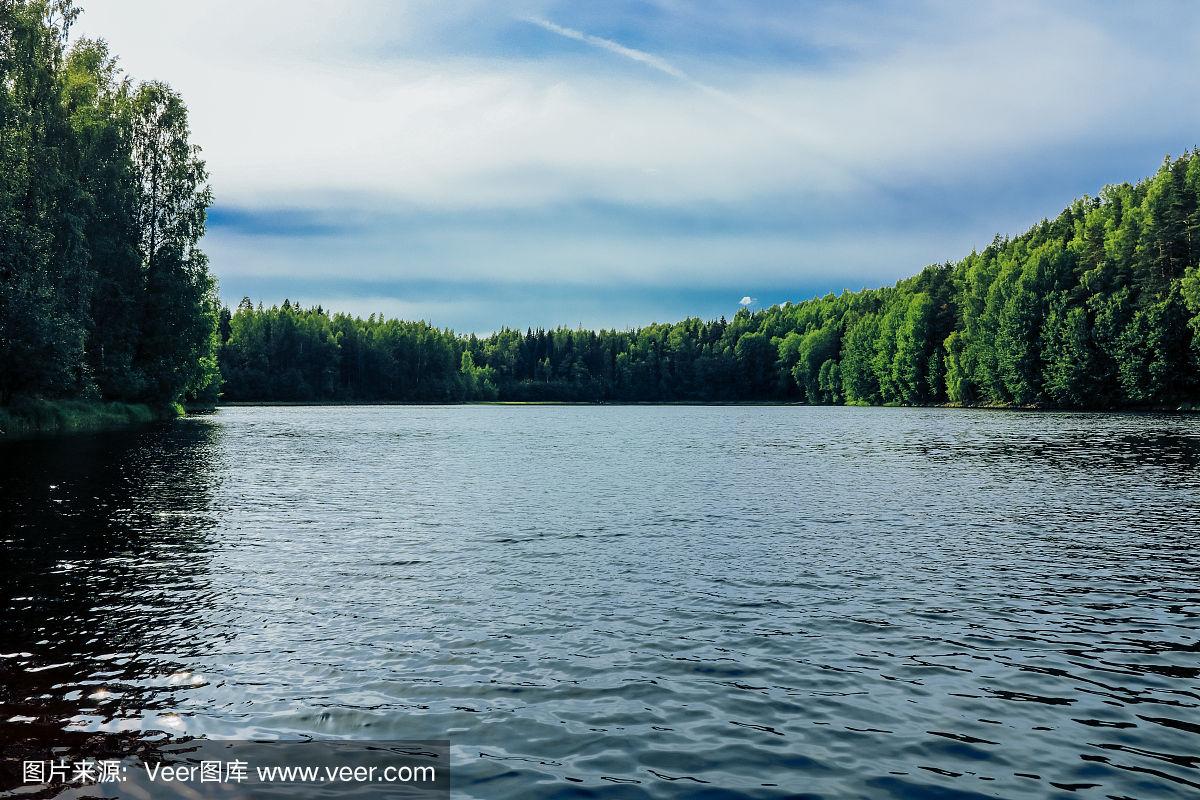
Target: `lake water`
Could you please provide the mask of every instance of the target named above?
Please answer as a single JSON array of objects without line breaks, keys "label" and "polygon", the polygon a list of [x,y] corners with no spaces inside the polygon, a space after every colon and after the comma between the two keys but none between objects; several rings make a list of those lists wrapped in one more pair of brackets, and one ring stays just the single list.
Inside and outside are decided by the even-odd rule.
[{"label": "lake water", "polygon": [[134,742],[193,735],[452,740],[454,794],[463,797],[1002,797],[1155,798],[1200,797],[1200,418],[1168,415],[1068,415],[950,410],[774,407],[458,407],[233,408],[140,431],[0,445],[0,743],[10,749],[53,740],[83,748],[90,732],[109,731]]}]

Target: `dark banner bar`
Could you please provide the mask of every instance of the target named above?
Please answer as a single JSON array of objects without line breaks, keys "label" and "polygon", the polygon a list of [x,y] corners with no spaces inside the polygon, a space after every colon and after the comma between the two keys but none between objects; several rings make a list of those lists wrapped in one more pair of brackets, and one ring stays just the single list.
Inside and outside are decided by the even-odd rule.
[{"label": "dark banner bar", "polygon": [[450,800],[449,741],[339,741],[267,742],[195,739],[164,744],[140,755],[72,757],[50,751],[0,756],[0,797],[111,798],[221,798],[225,800],[251,800],[288,797],[297,800],[309,798],[411,798],[421,800]]}]

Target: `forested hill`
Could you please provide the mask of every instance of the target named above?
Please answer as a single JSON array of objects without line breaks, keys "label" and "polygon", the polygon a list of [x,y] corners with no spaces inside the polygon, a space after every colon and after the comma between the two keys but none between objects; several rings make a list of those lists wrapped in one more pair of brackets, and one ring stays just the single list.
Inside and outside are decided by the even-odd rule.
[{"label": "forested hill", "polygon": [[217,389],[216,326],[219,305],[205,259],[196,246],[203,233],[209,196],[204,166],[190,142],[186,108],[178,95],[159,82],[135,84],[122,74],[103,41],[79,41],[68,47],[68,30],[77,13],[69,0],[0,0],[0,406],[24,397],[100,399],[162,404]]},{"label": "forested hill", "polygon": [[1200,401],[1200,151],[1165,162],[1155,176],[1140,182],[1107,187],[1015,238],[1001,239],[955,263],[932,266],[892,287],[843,293],[709,322],[694,318],[632,330],[503,330],[486,338],[462,337],[424,323],[353,317],[290,304],[266,309],[244,300],[234,312],[222,311],[220,356],[226,400],[451,401],[477,399],[598,401],[787,401],[870,404],[1001,404],[1088,408],[1166,406]]}]

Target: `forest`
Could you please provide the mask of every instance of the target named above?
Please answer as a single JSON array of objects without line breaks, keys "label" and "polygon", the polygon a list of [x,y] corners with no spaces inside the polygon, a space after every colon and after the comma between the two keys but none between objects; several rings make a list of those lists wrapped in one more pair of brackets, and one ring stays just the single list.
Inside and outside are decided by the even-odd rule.
[{"label": "forest", "polygon": [[123,401],[127,403],[170,404],[186,398],[215,397],[219,387],[216,332],[219,308],[215,281],[198,246],[211,196],[204,164],[189,137],[187,110],[179,95],[160,82],[136,83],[124,75],[103,41],[67,38],[78,11],[69,0],[0,0],[0,406],[26,398]]},{"label": "forest", "polygon": [[846,292],[708,321],[694,318],[632,330],[503,329],[487,337],[459,336],[426,323],[355,317],[285,303],[267,309],[245,298],[235,310],[221,309],[220,358],[224,399],[239,401],[359,401],[438,402],[480,400],[618,402],[782,401],[815,404],[945,404],[1072,408],[1137,408],[1195,404],[1200,394],[1200,150],[1164,162],[1155,175],[1138,183],[1109,186],[1014,238],[1000,238],[957,262],[931,266],[892,287]]},{"label": "forest", "polygon": [[844,292],[713,320],[693,318],[631,330],[503,329],[484,337],[378,316],[361,318],[291,303],[267,307],[245,298],[235,309],[222,308],[200,244],[212,195],[199,149],[190,140],[187,109],[179,95],[160,82],[137,83],[125,75],[103,41],[68,39],[77,12],[70,0],[0,0],[0,407],[28,398],[157,404],[196,401],[460,402],[481,400],[611,402],[794,402],[814,404],[943,404],[1073,408],[1133,408],[1195,405],[1200,393],[1200,150],[1165,159],[1157,173],[1138,183],[1109,186],[1013,238],[1002,238],[956,262],[934,265],[891,287]]}]

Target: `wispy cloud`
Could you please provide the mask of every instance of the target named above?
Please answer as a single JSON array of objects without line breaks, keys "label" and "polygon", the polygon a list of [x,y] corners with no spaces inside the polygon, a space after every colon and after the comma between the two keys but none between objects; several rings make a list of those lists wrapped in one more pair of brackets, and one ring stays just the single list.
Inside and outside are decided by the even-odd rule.
[{"label": "wispy cloud", "polygon": [[[515,0],[510,4],[416,0],[208,0],[204,3],[86,0],[78,34],[105,36],[135,77],[166,79],[187,97],[194,135],[210,165],[217,203],[206,245],[228,300],[249,292],[278,303],[293,282],[333,276],[303,298],[382,304],[400,280],[391,309],[475,329],[502,321],[603,324],[667,318],[688,309],[681,286],[706,292],[698,313],[726,313],[750,286],[763,304],[815,291],[884,283],[1021,229],[1106,182],[1134,179],[1155,168],[1162,155],[1199,144],[1200,106],[1177,101],[1199,94],[1200,5],[1177,3],[1166,13],[1068,0],[1053,4],[1009,2],[886,4],[813,1],[802,7],[763,0],[734,3],[569,3],[564,0]],[[420,285],[439,279],[472,286],[469,302],[448,291],[419,309]],[[581,298],[607,290],[604,307]],[[522,286],[520,303],[504,292]]]},{"label": "wispy cloud", "polygon": [[661,73],[681,81],[687,85],[728,105],[742,113],[770,126],[794,136],[804,137],[807,133],[792,122],[779,117],[733,93],[696,79],[679,67],[667,60],[651,53],[623,45],[619,42],[560,25],[539,16],[526,16],[524,20],[555,34],[584,43],[645,65]]}]

